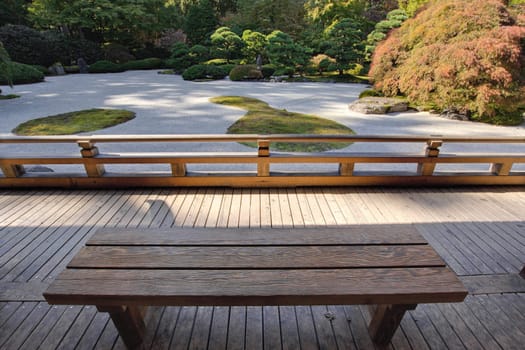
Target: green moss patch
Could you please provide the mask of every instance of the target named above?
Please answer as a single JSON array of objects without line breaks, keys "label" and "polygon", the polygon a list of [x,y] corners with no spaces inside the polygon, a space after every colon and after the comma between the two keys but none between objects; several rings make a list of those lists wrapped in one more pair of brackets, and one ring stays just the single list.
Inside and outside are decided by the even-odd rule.
[{"label": "green moss patch", "polygon": [[0,100],[5,100],[18,98],[21,96],[13,94],[9,94],[7,95],[0,95]]},{"label": "green moss patch", "polygon": [[[228,128],[227,134],[322,134],[326,135],[331,134],[355,134],[351,129],[334,121],[316,116],[287,111],[273,108],[263,101],[252,98],[236,96],[222,96],[209,99],[211,102],[224,105],[245,109],[247,113]],[[349,143],[272,143],[271,145],[273,150],[307,152],[318,152],[343,148],[349,145]],[[247,146],[255,147],[254,143]]]},{"label": "green moss patch", "polygon": [[41,118],[31,120],[21,124],[13,130],[14,134],[26,136],[49,135],[68,135],[99,130],[123,123],[135,118],[135,113],[125,110],[101,109],[85,110],[72,112]]}]

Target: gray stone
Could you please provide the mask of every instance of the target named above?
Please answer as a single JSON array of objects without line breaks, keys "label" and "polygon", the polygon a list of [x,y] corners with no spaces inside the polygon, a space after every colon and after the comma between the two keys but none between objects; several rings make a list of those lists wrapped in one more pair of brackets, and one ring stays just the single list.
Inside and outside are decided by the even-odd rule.
[{"label": "gray stone", "polygon": [[66,73],[63,66],[59,63],[57,63],[48,68],[48,71],[53,75],[65,75]]},{"label": "gray stone", "polygon": [[452,120],[467,121],[469,121],[470,120],[467,114],[461,113],[456,110],[452,109],[448,110],[445,110],[441,113],[438,115],[441,117]]},{"label": "gray stone", "polygon": [[86,62],[86,61],[81,57],[77,59],[77,64],[79,68],[79,73],[86,74],[84,73],[88,73],[88,69],[89,67]]},{"label": "gray stone", "polygon": [[37,165],[39,166],[35,166],[28,168],[26,168],[26,172],[31,172],[35,173],[40,172],[54,172],[54,170],[50,168],[43,166]]},{"label": "gray stone", "polygon": [[349,109],[353,111],[365,114],[382,114],[399,112],[403,112],[408,110],[408,105],[407,101],[400,99],[395,98],[377,97],[366,97],[353,102],[349,105]]}]

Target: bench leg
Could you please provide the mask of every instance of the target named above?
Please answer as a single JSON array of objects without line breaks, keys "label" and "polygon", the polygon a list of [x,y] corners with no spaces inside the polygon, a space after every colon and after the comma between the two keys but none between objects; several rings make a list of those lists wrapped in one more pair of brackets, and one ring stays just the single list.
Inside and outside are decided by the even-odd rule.
[{"label": "bench leg", "polygon": [[390,342],[400,323],[406,311],[416,309],[417,304],[397,304],[393,305],[375,305],[370,307],[371,319],[369,326],[369,333],[373,341],[378,345],[385,346]]},{"label": "bench leg", "polygon": [[145,311],[145,307],[129,306],[97,306],[97,310],[101,312],[108,312],[121,337],[128,349],[135,349],[139,347],[143,340],[145,329],[144,317]]}]

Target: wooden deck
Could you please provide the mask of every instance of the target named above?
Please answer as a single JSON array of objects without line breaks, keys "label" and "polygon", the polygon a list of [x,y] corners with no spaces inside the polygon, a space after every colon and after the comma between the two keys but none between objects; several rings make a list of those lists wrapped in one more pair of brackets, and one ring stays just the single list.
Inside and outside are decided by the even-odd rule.
[{"label": "wooden deck", "polygon": [[[122,349],[123,345],[108,317],[89,306],[50,306],[42,300],[42,292],[88,238],[100,227],[306,227],[360,224],[386,224],[413,223],[463,281],[471,293],[464,303],[421,305],[405,317],[389,349],[522,349],[525,342],[525,280],[518,275],[525,262],[525,186],[504,187],[416,188],[306,188],[284,189],[225,189],[221,188],[72,191],[54,190],[0,191],[0,349]],[[148,314],[147,349],[374,349],[366,330],[368,315],[364,306],[301,306],[297,307],[158,307]]]}]

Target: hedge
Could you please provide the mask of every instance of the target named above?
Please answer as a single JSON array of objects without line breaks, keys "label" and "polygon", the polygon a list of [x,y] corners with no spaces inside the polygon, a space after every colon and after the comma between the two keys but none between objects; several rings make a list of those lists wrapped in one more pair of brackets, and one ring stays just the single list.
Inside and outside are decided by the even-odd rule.
[{"label": "hedge", "polygon": [[[27,84],[41,82],[44,80],[44,74],[40,71],[29,65],[24,64],[16,62],[10,62],[10,71],[13,85],[22,84]],[[0,76],[0,85],[9,85],[5,78]]]},{"label": "hedge", "polygon": [[259,71],[255,65],[239,65],[232,69],[229,75],[230,80],[235,81],[249,80],[253,80],[262,79],[263,75],[260,70]]},{"label": "hedge", "polygon": [[113,73],[122,72],[126,70],[122,65],[111,62],[111,61],[102,60],[94,63],[89,66],[89,73]]},{"label": "hedge", "polygon": [[210,79],[214,79],[216,80],[225,78],[228,74],[225,69],[221,68],[221,66],[207,65],[200,64],[202,65],[195,65],[190,67],[183,72],[182,76],[184,80],[189,80]]}]

